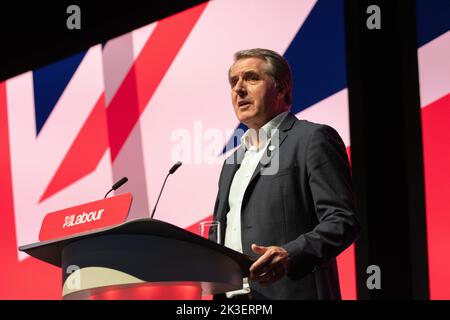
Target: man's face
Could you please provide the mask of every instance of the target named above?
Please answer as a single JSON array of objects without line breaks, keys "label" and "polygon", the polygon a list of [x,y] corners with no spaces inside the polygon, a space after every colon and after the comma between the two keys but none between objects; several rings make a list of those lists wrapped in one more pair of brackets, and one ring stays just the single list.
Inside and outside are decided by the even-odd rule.
[{"label": "man's face", "polygon": [[231,66],[229,77],[231,88],[231,97],[234,110],[239,121],[245,124],[248,128],[258,129],[270,120],[276,115],[284,110],[283,97],[283,93],[278,91],[272,78],[265,73],[266,62],[259,58],[250,57],[238,60]]}]

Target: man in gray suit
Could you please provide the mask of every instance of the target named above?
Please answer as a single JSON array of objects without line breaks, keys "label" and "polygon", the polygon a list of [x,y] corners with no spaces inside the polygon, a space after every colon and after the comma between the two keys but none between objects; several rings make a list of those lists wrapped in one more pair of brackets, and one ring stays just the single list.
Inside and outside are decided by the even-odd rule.
[{"label": "man in gray suit", "polygon": [[249,279],[245,278],[243,288],[214,298],[243,299],[340,299],[340,293],[336,257],[358,237],[359,224],[355,216],[354,197],[349,163],[343,142],[335,130],[330,127],[298,119],[290,112],[292,84],[290,67],[284,58],[275,52],[264,49],[251,49],[235,53],[235,61],[229,71],[232,103],[238,120],[250,129],[241,137],[241,146],[224,162],[219,181],[219,188],[214,211],[214,219],[222,223],[221,244],[254,257],[256,261],[251,266]]}]

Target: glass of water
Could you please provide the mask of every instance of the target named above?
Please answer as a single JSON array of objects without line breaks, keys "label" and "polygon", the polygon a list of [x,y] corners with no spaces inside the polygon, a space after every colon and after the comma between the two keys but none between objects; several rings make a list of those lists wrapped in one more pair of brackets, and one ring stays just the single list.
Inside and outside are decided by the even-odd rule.
[{"label": "glass of water", "polygon": [[220,222],[218,221],[204,221],[199,224],[200,234],[203,237],[215,242],[219,244],[221,244],[220,237],[221,233],[221,229]]}]

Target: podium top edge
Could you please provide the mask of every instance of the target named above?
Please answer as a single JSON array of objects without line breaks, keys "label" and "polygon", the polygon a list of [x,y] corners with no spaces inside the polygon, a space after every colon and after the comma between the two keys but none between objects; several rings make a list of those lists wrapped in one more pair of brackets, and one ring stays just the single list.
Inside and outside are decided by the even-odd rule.
[{"label": "podium top edge", "polygon": [[209,240],[191,232],[169,223],[160,220],[147,218],[140,218],[127,221],[121,224],[100,229],[94,230],[72,235],[66,237],[39,242],[21,246],[17,249],[33,257],[59,267],[62,265],[62,252],[65,246],[71,243],[88,238],[107,235],[117,235],[121,234],[158,236],[197,244],[211,249],[226,255],[236,261],[241,267],[244,273],[247,273],[250,266],[256,259]]}]

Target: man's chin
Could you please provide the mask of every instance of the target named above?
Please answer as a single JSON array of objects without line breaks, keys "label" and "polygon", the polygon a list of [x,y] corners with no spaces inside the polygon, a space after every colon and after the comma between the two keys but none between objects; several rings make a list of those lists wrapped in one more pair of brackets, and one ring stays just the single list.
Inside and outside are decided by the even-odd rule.
[{"label": "man's chin", "polygon": [[248,127],[250,126],[251,121],[251,117],[246,117],[244,118],[238,119],[240,122]]},{"label": "man's chin", "polygon": [[240,122],[246,124],[247,126],[247,123],[252,121],[252,120],[255,116],[256,115],[252,112],[244,111],[237,113],[237,117]]}]

